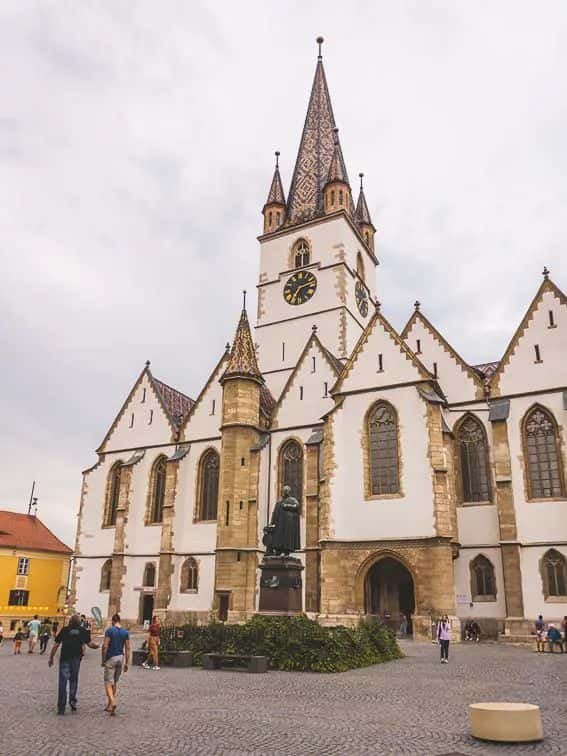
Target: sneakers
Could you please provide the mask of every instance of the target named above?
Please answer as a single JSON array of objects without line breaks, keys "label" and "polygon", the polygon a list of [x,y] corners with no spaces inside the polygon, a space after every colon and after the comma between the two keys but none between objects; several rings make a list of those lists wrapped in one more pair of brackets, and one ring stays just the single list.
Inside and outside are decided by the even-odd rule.
[{"label": "sneakers", "polygon": [[155,670],[160,670],[160,667],[158,666],[153,666],[152,669]]},{"label": "sneakers", "polygon": [[75,704],[70,704],[71,711],[72,713],[76,713],[77,711],[77,705]]},{"label": "sneakers", "polygon": [[141,666],[145,669],[150,669],[150,667],[148,663],[147,662],[143,662]]}]

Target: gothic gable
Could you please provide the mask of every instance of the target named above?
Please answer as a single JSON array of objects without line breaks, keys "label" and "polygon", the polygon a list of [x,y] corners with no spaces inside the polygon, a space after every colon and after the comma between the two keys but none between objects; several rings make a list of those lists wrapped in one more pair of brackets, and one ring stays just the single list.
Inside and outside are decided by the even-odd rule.
[{"label": "gothic gable", "polygon": [[567,372],[565,365],[567,350],[567,296],[546,276],[511,341],[492,379],[492,392],[495,396],[521,393],[565,386]]},{"label": "gothic gable", "polygon": [[153,378],[148,365],[142,372],[134,385],[107,433],[97,452],[102,453],[114,450],[140,448],[154,444],[167,443],[171,441],[175,428],[169,409],[160,390],[161,386],[167,386]]},{"label": "gothic gable", "polygon": [[331,389],[342,369],[342,364],[324,347],[314,332],[306,345],[280,396],[273,413],[272,428],[280,428],[317,423],[332,407]]},{"label": "gothic gable", "polygon": [[229,361],[229,353],[225,352],[213,370],[181,427],[181,438],[186,441],[220,435],[220,427],[222,420],[222,404],[223,392],[220,380],[226,369]]},{"label": "gothic gable", "polygon": [[333,393],[345,393],[355,391],[370,390],[384,386],[391,386],[418,382],[432,379],[432,376],[381,313],[377,311],[372,318],[353,351],[342,374],[333,390]]},{"label": "gothic gable", "polygon": [[484,397],[483,382],[473,367],[468,365],[425,316],[421,313],[416,302],[416,308],[402,332],[402,337],[408,346],[418,355],[420,359],[433,374],[437,373],[437,379],[449,402],[467,401]]}]

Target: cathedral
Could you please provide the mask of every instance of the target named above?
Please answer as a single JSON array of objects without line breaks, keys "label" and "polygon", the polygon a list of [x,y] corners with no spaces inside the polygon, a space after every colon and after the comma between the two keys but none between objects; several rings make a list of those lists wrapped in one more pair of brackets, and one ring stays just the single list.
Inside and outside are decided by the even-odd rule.
[{"label": "cathedral", "polygon": [[401,333],[383,315],[376,286],[379,246],[360,175],[360,187],[353,187],[347,171],[323,65],[319,37],[319,52],[293,176],[286,197],[276,154],[275,170],[262,213],[256,322],[253,336],[245,301],[232,343],[221,351],[196,399],[160,381],[147,362],[96,452],[98,461],[83,473],[72,582],[72,601],[82,613],[98,605],[106,616],[118,611],[126,621],[137,625],[154,613],[169,621],[206,621],[213,615],[234,623],[257,613],[263,530],[286,484],[300,505],[303,611],[323,624],[352,624],[369,614],[397,628],[405,614],[414,637],[430,637],[432,619],[448,613],[457,639],[461,625],[474,618],[486,637],[523,635],[538,613],[551,620],[567,615],[567,299],[545,268],[537,290],[500,361],[471,366],[446,340],[416,302]]}]

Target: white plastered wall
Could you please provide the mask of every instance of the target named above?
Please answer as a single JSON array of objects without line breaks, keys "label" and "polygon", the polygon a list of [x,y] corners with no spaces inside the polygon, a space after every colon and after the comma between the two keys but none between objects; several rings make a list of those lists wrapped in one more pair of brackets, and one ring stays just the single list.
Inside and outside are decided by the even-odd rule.
[{"label": "white plastered wall", "polygon": [[[567,614],[567,600],[559,601],[544,598],[540,561],[550,547],[546,546],[535,546],[521,549],[521,567],[525,617],[535,619],[540,613],[546,621],[558,620]],[[567,558],[567,546],[563,544],[553,547]]]},{"label": "white plastered wall", "polygon": [[405,341],[413,352],[417,352],[417,341],[420,341],[421,352],[419,359],[433,374],[435,362],[437,365],[438,381],[449,402],[469,401],[475,398],[477,384],[460,364],[454,359],[440,342],[431,333],[426,327],[421,319],[417,318],[411,328]]},{"label": "white plastered wall", "polygon": [[225,370],[228,359],[228,353],[220,362],[202,395],[199,399],[197,405],[193,407],[188,421],[183,431],[183,436],[186,441],[196,440],[202,438],[208,438],[220,435],[220,426],[222,422],[222,404],[223,390],[219,381]]},{"label": "white plastered wall", "polygon": [[[562,304],[553,291],[545,291],[537,305],[534,313],[502,373],[499,383],[501,395],[505,395],[536,391],[546,388],[566,386],[567,380],[567,368],[566,364],[567,346],[567,305]],[[555,327],[549,327],[549,311],[553,312]],[[535,345],[539,346],[541,362],[536,362]]]},{"label": "white plastered wall", "polygon": [[[461,617],[496,618],[504,619],[506,615],[506,608],[503,573],[500,549],[498,546],[492,547],[479,548],[473,548],[461,549],[459,556],[454,563],[456,606],[457,616]],[[493,564],[496,584],[496,601],[472,601],[471,590],[471,579],[470,564],[480,553],[484,556]]]},{"label": "white plastered wall", "polygon": [[76,559],[75,567],[80,568],[80,572],[77,572],[77,597],[76,608],[79,613],[83,613],[87,615],[91,614],[92,607],[99,607],[104,618],[108,613],[109,591],[100,591],[101,571],[107,557],[95,558],[79,558]]},{"label": "white plastered wall", "polygon": [[[334,452],[336,468],[330,482],[331,502],[331,525],[334,538],[352,540],[428,537],[435,535],[433,504],[433,478],[428,453],[427,407],[414,386],[374,391],[347,396],[342,407],[334,413]],[[393,406],[398,414],[401,468],[401,497],[364,500],[363,450],[362,443],[366,414],[371,406],[378,400],[385,400]]]}]

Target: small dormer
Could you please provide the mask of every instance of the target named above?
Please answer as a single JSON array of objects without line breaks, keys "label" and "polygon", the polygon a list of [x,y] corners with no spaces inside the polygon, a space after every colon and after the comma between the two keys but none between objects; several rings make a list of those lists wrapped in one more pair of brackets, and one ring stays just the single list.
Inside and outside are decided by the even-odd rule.
[{"label": "small dormer", "polygon": [[279,151],[275,151],[276,161],[275,170],[267,200],[263,208],[264,224],[264,233],[270,233],[276,231],[282,226],[285,219],[285,197],[279,169]]},{"label": "small dormer", "polygon": [[352,203],[351,191],[338,137],[338,129],[334,128],[334,151],[329,170],[327,181],[324,187],[324,208],[325,214],[329,214],[342,210],[349,212],[351,211]]}]

